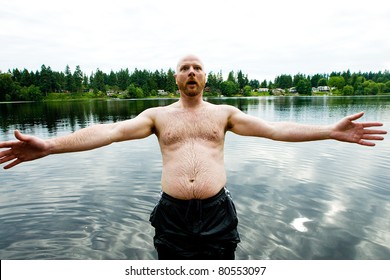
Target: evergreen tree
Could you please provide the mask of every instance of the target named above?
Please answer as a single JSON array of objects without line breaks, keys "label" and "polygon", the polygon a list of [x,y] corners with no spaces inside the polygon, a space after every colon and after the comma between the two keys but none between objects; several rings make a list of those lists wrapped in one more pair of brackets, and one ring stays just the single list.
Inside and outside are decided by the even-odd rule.
[{"label": "evergreen tree", "polygon": [[39,74],[39,87],[42,92],[46,94],[50,92],[52,92],[52,88],[51,77],[52,72],[50,67],[46,68],[47,67],[43,64],[41,67],[41,70]]},{"label": "evergreen tree", "polygon": [[218,75],[217,75],[212,72],[211,71],[208,75],[206,86],[210,88],[210,92],[213,93],[218,93],[220,90],[220,86],[221,82],[218,77]]},{"label": "evergreen tree", "polygon": [[82,92],[83,82],[83,74],[81,70],[79,65],[77,65],[76,68],[75,72],[73,73],[74,89],[77,92]]},{"label": "evergreen tree", "polygon": [[130,84],[130,77],[128,68],[124,69],[121,69],[117,74],[117,84],[120,90],[126,90],[127,88]]},{"label": "evergreen tree", "polygon": [[305,75],[304,75],[300,73],[299,73],[295,75],[294,74],[293,83],[293,87],[297,87],[299,82],[302,80],[306,80],[306,79]]},{"label": "evergreen tree", "polygon": [[249,81],[249,87],[250,85],[252,89],[258,89],[260,86],[260,82],[256,79],[252,80]]},{"label": "evergreen tree", "polygon": [[65,69],[65,90],[69,92],[75,92],[75,83],[74,78],[71,72],[69,65],[67,65]]},{"label": "evergreen tree", "polygon": [[93,78],[93,86],[92,86],[95,92],[98,91],[106,92],[105,85],[104,78],[104,74],[101,70],[97,69],[95,74]]},{"label": "evergreen tree", "polygon": [[24,69],[21,73],[20,82],[19,82],[21,86],[27,87],[34,84],[34,83],[29,71],[26,69]]},{"label": "evergreen tree", "polygon": [[229,72],[228,76],[227,81],[231,81],[231,82],[235,83],[238,81],[236,79],[233,71]]},{"label": "evergreen tree", "polygon": [[240,89],[242,89],[246,86],[247,86],[249,82],[247,76],[248,75],[244,75],[241,70],[237,73],[237,82],[239,86]]},{"label": "evergreen tree", "polygon": [[15,82],[13,80],[11,74],[7,73],[0,73],[0,101],[11,101],[15,92],[16,88]]},{"label": "evergreen tree", "polygon": [[275,78],[275,79],[274,83],[276,88],[280,88],[285,89],[291,88],[293,84],[293,81],[291,75],[288,75],[284,74]]},{"label": "evergreen tree", "polygon": [[175,74],[173,70],[171,69],[169,69],[167,73],[167,82],[165,90],[168,92],[173,93],[175,93],[177,89],[176,82],[174,75]]}]

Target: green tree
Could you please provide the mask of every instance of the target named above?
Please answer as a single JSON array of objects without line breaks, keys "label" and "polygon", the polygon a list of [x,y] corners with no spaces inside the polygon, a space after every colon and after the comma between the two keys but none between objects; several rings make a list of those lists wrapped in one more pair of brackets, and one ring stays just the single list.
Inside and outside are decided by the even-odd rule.
[{"label": "green tree", "polygon": [[327,82],[326,78],[320,78],[318,81],[317,85],[314,86],[327,86]]},{"label": "green tree", "polygon": [[149,77],[147,83],[149,90],[149,92],[145,93],[144,91],[144,95],[146,96],[155,95],[158,93],[156,93],[158,88],[157,82],[157,78],[156,77],[153,73],[149,73]]},{"label": "green tree", "polygon": [[390,93],[390,80],[386,82],[385,85],[383,92],[386,93]]},{"label": "green tree", "polygon": [[235,75],[233,71],[232,71],[230,72],[229,72],[228,76],[227,81],[230,81],[234,83],[237,83],[237,81],[235,77]]},{"label": "green tree", "polygon": [[342,91],[343,96],[344,95],[352,95],[354,94],[354,90],[353,86],[349,85],[345,85]]},{"label": "green tree", "polygon": [[21,72],[20,81],[21,82],[19,82],[22,87],[24,86],[28,86],[27,87],[34,84],[33,78],[33,74],[31,71],[31,73],[26,69],[25,69]]},{"label": "green tree", "polygon": [[208,75],[207,80],[206,87],[208,87],[211,93],[216,93],[220,91],[220,85],[221,81],[218,80],[218,76],[212,72],[211,71]]},{"label": "green tree", "polygon": [[311,82],[307,79],[300,79],[297,84],[296,87],[297,92],[300,94],[311,95],[312,91],[312,89]]},{"label": "green tree", "polygon": [[75,73],[74,71],[73,76],[74,90],[77,92],[82,92],[83,84],[83,74],[79,65],[77,65],[76,68]]},{"label": "green tree", "polygon": [[226,96],[232,96],[239,93],[239,85],[232,81],[228,80],[221,83],[221,93]]},{"label": "green tree", "polygon": [[365,81],[365,77],[361,75],[356,75],[356,78],[352,78],[352,80],[355,82],[351,85],[354,87],[354,91],[356,95],[360,95],[364,94],[364,89],[363,84]]},{"label": "green tree", "polygon": [[51,82],[52,76],[52,72],[50,67],[46,67],[44,64],[41,66],[41,70],[39,74],[39,86],[42,92],[46,94],[53,91],[52,86],[52,80]]},{"label": "green tree", "polygon": [[117,86],[117,76],[111,69],[109,76],[108,74],[108,79],[107,84],[111,87]]},{"label": "green tree", "polygon": [[243,95],[246,96],[251,96],[252,91],[252,87],[248,85],[246,85],[243,89]]},{"label": "green tree", "polygon": [[86,75],[84,75],[83,78],[83,89],[85,90],[89,88],[88,76]]},{"label": "green tree", "polygon": [[127,90],[128,94],[129,97],[132,98],[143,98],[144,96],[144,94],[142,88],[138,87],[133,84],[131,84],[128,88]]},{"label": "green tree", "polygon": [[43,99],[43,95],[38,87],[34,85],[30,85],[29,87],[22,87],[21,90],[21,98],[27,101],[40,101]]},{"label": "green tree", "polygon": [[20,83],[21,77],[21,72],[16,68],[17,69],[13,69],[11,75],[12,73],[12,78],[14,82]]},{"label": "green tree", "polygon": [[[325,75],[318,74],[314,74],[316,75],[313,75],[310,79],[312,87],[322,86],[326,86],[327,85],[326,80],[324,76]],[[322,84],[320,85],[319,86],[320,80]]]},{"label": "green tree", "polygon": [[377,84],[373,81],[369,80],[370,81],[366,81],[363,83],[364,93],[366,95],[375,95],[379,93],[379,88]]},{"label": "green tree", "polygon": [[346,83],[344,77],[340,76],[331,76],[328,81],[328,86],[332,88],[333,87],[337,88],[338,90],[342,90]]},{"label": "green tree", "polygon": [[377,84],[379,91],[378,93],[380,94],[385,92],[384,89],[385,91],[386,85],[385,83],[377,83]]},{"label": "green tree", "polygon": [[0,101],[10,101],[12,98],[15,92],[16,87],[15,83],[12,78],[11,74],[8,74],[0,73]]},{"label": "green tree", "polygon": [[104,73],[101,70],[97,69],[95,74],[93,77],[92,87],[93,87],[95,94],[97,91],[106,92],[104,77]]},{"label": "green tree", "polygon": [[169,69],[167,73],[167,83],[165,89],[166,91],[171,93],[175,93],[177,89],[176,84],[176,80],[174,76],[175,73],[174,72],[172,69]]},{"label": "green tree", "polygon": [[249,81],[249,87],[250,85],[252,89],[258,89],[260,87],[260,83],[257,79],[253,79]]},{"label": "green tree", "polygon": [[244,75],[241,70],[237,73],[237,82],[239,86],[240,89],[242,89],[246,86],[248,85],[249,81],[247,75]]},{"label": "green tree", "polygon": [[69,92],[75,92],[75,83],[74,78],[71,72],[69,65],[66,65],[65,72],[65,90]]},{"label": "green tree", "polygon": [[118,87],[122,90],[126,90],[130,83],[130,77],[128,68],[124,69],[121,69],[117,74],[117,83]]},{"label": "green tree", "polygon": [[351,84],[351,82],[352,76],[350,71],[349,69],[345,72],[343,72],[341,76],[344,78],[346,84]]},{"label": "green tree", "polygon": [[206,86],[210,88],[210,92],[216,94],[217,94],[221,92],[221,84],[223,81],[222,73],[221,72],[217,73],[210,72],[208,75]]},{"label": "green tree", "polygon": [[295,75],[294,75],[293,79],[293,83],[292,85],[293,87],[297,87],[299,82],[302,80],[306,80],[306,79],[305,75],[304,75],[300,73],[299,73]]},{"label": "green tree", "polygon": [[277,76],[275,79],[274,83],[276,88],[280,88],[284,89],[291,88],[293,84],[293,80],[291,76],[292,75],[288,75],[282,74],[284,75]]}]

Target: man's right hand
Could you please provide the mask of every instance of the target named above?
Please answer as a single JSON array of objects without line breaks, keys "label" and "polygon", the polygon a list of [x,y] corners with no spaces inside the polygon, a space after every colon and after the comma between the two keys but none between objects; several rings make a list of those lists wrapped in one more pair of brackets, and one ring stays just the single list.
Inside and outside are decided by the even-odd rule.
[{"label": "man's right hand", "polygon": [[1,151],[0,152],[0,164],[10,162],[8,165],[4,166],[4,169],[8,169],[13,167],[23,162],[29,161],[41,158],[47,156],[49,153],[49,149],[47,143],[43,140],[37,137],[32,136],[23,134],[17,130],[15,130],[14,134],[17,140],[6,141],[4,142],[0,142],[0,149],[6,149]]}]

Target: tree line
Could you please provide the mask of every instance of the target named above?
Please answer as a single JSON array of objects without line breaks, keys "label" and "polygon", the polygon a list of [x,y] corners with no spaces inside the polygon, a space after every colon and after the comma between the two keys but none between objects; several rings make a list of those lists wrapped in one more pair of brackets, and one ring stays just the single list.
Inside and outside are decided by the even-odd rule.
[{"label": "tree line", "polygon": [[[111,70],[108,74],[98,69],[89,76],[82,72],[78,65],[73,72],[67,64],[64,72],[53,71],[50,67],[42,65],[40,71],[33,71],[14,69],[4,73],[0,73],[0,101],[39,101],[44,99],[52,93],[58,93],[72,95],[81,93],[89,97],[104,97],[108,95],[121,98],[140,98],[170,93],[174,95],[177,91],[173,69],[167,71],[161,70],[152,71],[135,69],[131,72],[128,68],[115,72]],[[313,94],[317,88],[328,87],[332,94],[343,95],[367,95],[390,94],[390,74],[388,70],[376,72],[352,73],[348,70],[343,72],[333,72],[329,74],[316,74],[312,76],[299,73],[293,76],[286,74],[279,75],[272,81],[265,80],[261,82],[255,79],[250,79],[241,70],[237,72],[231,71],[225,80],[221,71],[217,73],[210,72],[207,76],[208,78],[204,95],[216,95],[233,96],[237,95],[248,96],[261,94],[273,94],[277,88],[284,93],[295,93],[309,95]]]},{"label": "tree line", "polygon": [[330,89],[324,89],[330,91],[334,94],[339,95],[365,95],[388,94],[390,93],[390,73],[388,70],[376,72],[364,72],[352,73],[348,70],[343,72],[333,72],[330,74],[316,74],[312,76],[306,76],[302,74],[297,74],[293,76],[289,75],[281,75],[275,78],[274,84],[270,88],[276,88],[289,89],[294,88],[298,93],[305,94],[313,94],[312,89],[323,89],[327,87]]}]

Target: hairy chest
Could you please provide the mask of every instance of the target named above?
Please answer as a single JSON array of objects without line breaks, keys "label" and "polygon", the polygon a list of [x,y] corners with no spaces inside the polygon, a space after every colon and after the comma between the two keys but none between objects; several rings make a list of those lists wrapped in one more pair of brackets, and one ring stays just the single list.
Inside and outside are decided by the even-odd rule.
[{"label": "hairy chest", "polygon": [[161,144],[168,146],[183,143],[190,141],[205,141],[217,144],[223,142],[226,129],[226,123],[220,115],[216,113],[205,112],[191,113],[169,112],[162,116],[157,124],[157,135]]}]

